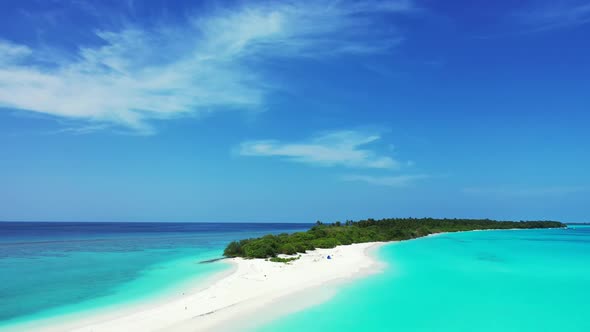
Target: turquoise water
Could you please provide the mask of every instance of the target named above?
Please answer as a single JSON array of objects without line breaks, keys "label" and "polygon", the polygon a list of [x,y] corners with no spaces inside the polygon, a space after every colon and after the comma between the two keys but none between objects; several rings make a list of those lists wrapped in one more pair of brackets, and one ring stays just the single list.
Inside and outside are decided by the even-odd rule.
[{"label": "turquoise water", "polygon": [[223,249],[231,240],[260,236],[266,234],[298,231],[309,228],[309,224],[266,224],[238,223],[234,224],[146,223],[10,223],[0,222],[0,329],[41,319],[57,317],[67,314],[90,314],[102,309],[131,304],[147,299],[184,291],[186,283],[205,278],[228,268],[224,262],[203,263],[199,262],[221,257]]},{"label": "turquoise water", "polygon": [[385,271],[340,287],[338,292],[330,301],[284,317],[255,330],[259,332],[327,331],[451,331],[455,332],[470,331],[507,331],[532,332],[547,331],[590,332],[590,227],[573,227],[567,229],[471,232],[447,234],[386,245],[378,252],[379,258],[389,264]]},{"label": "turquoise water", "polygon": [[[337,287],[338,291],[330,301],[278,319],[255,331],[458,331],[590,331],[590,320],[586,317],[590,309],[590,227],[575,226],[565,230],[490,231],[447,234],[385,245],[378,253],[379,258],[389,264],[384,272]],[[228,241],[262,234],[297,231],[309,227],[302,224],[64,224],[57,223],[26,224],[0,223],[0,328],[60,315],[93,313],[102,308],[130,304],[146,299],[182,291],[187,282],[201,279],[228,268],[222,261],[200,265],[201,261],[219,257]]]}]

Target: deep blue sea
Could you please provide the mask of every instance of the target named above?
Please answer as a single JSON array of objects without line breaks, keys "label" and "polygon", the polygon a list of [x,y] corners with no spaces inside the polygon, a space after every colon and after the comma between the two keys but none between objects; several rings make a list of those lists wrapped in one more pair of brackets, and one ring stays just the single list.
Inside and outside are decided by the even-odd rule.
[{"label": "deep blue sea", "polygon": [[310,224],[260,223],[114,223],[0,222],[0,327],[71,313],[89,313],[107,306],[125,305],[152,297],[162,296],[187,282],[192,282],[228,268],[227,264],[220,262],[201,264],[199,262],[221,257],[224,247],[232,240],[259,236],[270,233],[291,232],[308,229]]}]

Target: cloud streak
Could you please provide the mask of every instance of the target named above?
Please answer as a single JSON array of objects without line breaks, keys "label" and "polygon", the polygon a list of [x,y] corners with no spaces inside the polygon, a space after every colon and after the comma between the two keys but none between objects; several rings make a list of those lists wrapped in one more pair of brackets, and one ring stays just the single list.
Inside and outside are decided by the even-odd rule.
[{"label": "cloud streak", "polygon": [[257,110],[262,108],[268,95],[274,91],[273,85],[259,70],[265,60],[272,58],[319,58],[349,54],[370,54],[389,50],[400,42],[401,37],[397,32],[379,30],[376,23],[385,16],[412,11],[410,1],[364,1],[358,2],[336,1],[325,2],[303,1],[286,1],[269,3],[249,4],[234,8],[214,11],[204,16],[195,16],[182,23],[151,28],[131,26],[119,31],[97,31],[101,44],[80,46],[76,54],[53,60],[48,65],[44,52],[29,46],[0,40],[0,107],[20,109],[71,119],[119,125],[139,131],[150,132],[149,120],[191,115],[196,116],[219,110]]},{"label": "cloud streak", "polygon": [[590,188],[581,186],[550,186],[548,187],[525,188],[503,187],[476,187],[464,188],[463,192],[467,194],[478,195],[494,196],[517,197],[534,197],[557,196],[563,196],[576,193],[587,192]]},{"label": "cloud streak", "polygon": [[24,45],[20,45],[13,43],[9,41],[3,40],[0,39],[0,64],[12,64],[16,63],[21,59],[30,55],[31,49]]},{"label": "cloud streak", "polygon": [[525,11],[514,13],[513,17],[521,24],[526,26],[536,31],[551,30],[580,25],[590,23],[590,5],[587,1],[568,0],[564,1],[559,1],[539,2],[535,7],[529,8]]},{"label": "cloud streak", "polygon": [[375,185],[391,187],[402,187],[407,186],[419,180],[424,179],[430,177],[422,174],[416,175],[408,175],[386,176],[355,175],[347,175],[342,177],[342,180],[347,181],[357,181],[364,182],[368,184]]},{"label": "cloud streak", "polygon": [[383,156],[367,148],[368,144],[376,142],[381,138],[379,135],[362,133],[355,131],[334,131],[315,136],[307,141],[287,143],[276,140],[258,140],[243,142],[240,146],[238,151],[240,155],[245,156],[277,157],[290,161],[312,165],[327,166],[341,166],[353,168],[391,169],[400,169],[400,162],[388,156]]}]

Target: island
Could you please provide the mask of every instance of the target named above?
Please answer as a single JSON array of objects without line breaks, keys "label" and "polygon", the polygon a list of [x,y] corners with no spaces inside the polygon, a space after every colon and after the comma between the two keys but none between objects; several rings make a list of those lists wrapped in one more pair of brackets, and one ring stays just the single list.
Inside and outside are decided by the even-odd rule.
[{"label": "island", "polygon": [[267,235],[257,238],[244,239],[230,242],[224,251],[224,257],[261,258],[269,258],[274,261],[287,262],[297,257],[290,258],[278,257],[278,255],[294,255],[321,248],[334,248],[341,245],[348,245],[356,243],[399,241],[413,239],[438,233],[481,230],[560,228],[567,227],[566,224],[556,221],[499,221],[487,219],[452,219],[416,218],[390,218],[378,220],[370,219],[355,221],[337,222],[326,224],[319,221],[307,231],[289,234]]}]

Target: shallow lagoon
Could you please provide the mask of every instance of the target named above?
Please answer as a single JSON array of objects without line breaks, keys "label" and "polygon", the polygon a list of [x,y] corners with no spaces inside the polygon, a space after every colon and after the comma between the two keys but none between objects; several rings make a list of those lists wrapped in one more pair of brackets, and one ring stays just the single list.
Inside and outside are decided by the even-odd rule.
[{"label": "shallow lagoon", "polygon": [[532,331],[590,331],[590,301],[590,227],[574,226],[566,229],[501,231],[482,231],[446,234],[386,245],[378,252],[379,258],[389,264],[384,272],[339,287],[339,291],[330,301],[281,318],[255,331],[325,331],[454,331]]}]

